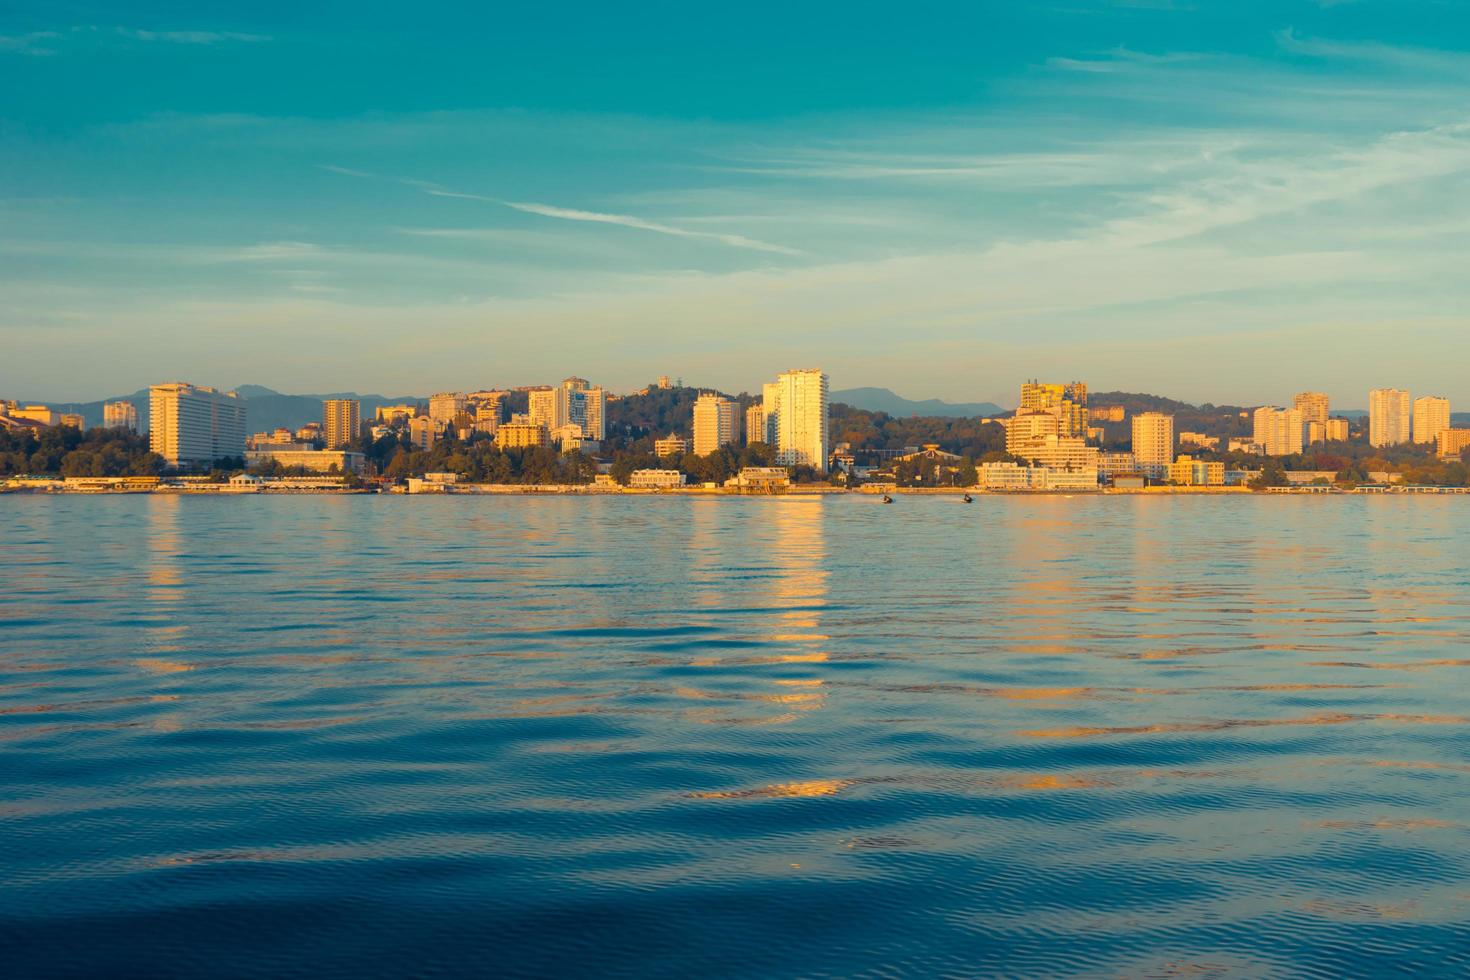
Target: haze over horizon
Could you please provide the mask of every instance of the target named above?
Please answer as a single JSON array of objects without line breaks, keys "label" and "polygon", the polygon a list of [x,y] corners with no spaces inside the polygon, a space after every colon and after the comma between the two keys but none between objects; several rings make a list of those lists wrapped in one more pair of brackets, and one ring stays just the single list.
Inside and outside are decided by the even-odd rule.
[{"label": "haze over horizon", "polygon": [[173,378],[214,385],[257,383],[285,392],[424,392],[585,376],[626,391],[664,374],[731,391],[748,390],[791,366],[821,365],[836,388],[885,387],[910,398],[1014,405],[1018,381],[1031,376],[1217,404],[1287,403],[1296,390],[1325,390],[1340,408],[1365,409],[1368,388],[1392,385],[1470,405],[1470,276],[1470,11],[1438,0],[1309,0],[1218,2],[1063,0],[1027,5],[744,5],[736,17],[670,3],[465,11],[446,5],[290,5],[21,3],[0,26],[0,205],[0,394],[88,402]]}]

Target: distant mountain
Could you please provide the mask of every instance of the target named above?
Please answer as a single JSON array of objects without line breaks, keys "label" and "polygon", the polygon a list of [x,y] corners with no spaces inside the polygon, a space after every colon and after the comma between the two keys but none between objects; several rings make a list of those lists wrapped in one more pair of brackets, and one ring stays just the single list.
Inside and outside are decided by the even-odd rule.
[{"label": "distant mountain", "polygon": [[[322,422],[322,401],[328,398],[351,398],[361,401],[363,418],[371,417],[380,405],[421,402],[428,399],[418,396],[388,397],[374,394],[362,395],[352,392],[300,395],[287,395],[259,385],[242,385],[234,389],[246,402],[247,434],[282,427],[294,430],[312,421]],[[38,399],[31,400],[46,405],[59,412],[82,414],[88,428],[103,425],[103,407],[106,402],[131,401],[138,411],[140,431],[147,431],[149,426],[149,390],[143,389],[136,392],[87,403],[63,403]]]},{"label": "distant mountain", "polygon": [[915,415],[926,417],[969,417],[997,415],[1005,410],[990,402],[972,403],[950,403],[935,399],[921,400],[911,400],[903,397],[886,388],[864,387],[860,388],[838,390],[830,392],[830,401],[867,411],[884,412],[891,416],[904,417]]}]

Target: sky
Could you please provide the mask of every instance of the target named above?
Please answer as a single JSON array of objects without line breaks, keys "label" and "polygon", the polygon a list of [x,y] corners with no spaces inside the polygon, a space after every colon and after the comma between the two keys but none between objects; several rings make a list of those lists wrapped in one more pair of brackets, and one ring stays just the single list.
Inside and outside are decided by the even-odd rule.
[{"label": "sky", "polygon": [[788,367],[824,367],[834,388],[882,386],[911,397],[1015,404],[1020,381],[1033,377],[1224,404],[1288,403],[1297,390],[1326,390],[1339,408],[1366,408],[1368,388],[1390,385],[1470,403],[1470,5],[1457,0],[1073,0],[922,2],[444,4],[43,1],[0,10],[0,396],[90,401],[166,380],[308,392],[418,393],[549,382],[574,374],[626,391],[664,374],[729,391],[752,390]]}]

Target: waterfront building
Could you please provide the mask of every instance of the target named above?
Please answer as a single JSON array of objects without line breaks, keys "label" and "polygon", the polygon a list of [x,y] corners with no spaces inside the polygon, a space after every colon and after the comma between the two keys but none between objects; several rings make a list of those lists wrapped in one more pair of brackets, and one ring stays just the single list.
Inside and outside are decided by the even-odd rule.
[{"label": "waterfront building", "polygon": [[1119,475],[1137,473],[1138,469],[1136,458],[1132,452],[1099,452],[1097,459],[1097,471],[1100,480],[1108,481]]},{"label": "waterfront building", "polygon": [[746,445],[766,441],[766,421],[762,402],[756,402],[748,406],[745,412],[744,425]]},{"label": "waterfront building", "polygon": [[1436,443],[1440,432],[1450,428],[1450,404],[1447,398],[1437,396],[1421,396],[1413,401],[1412,438],[1416,444],[1429,444]]},{"label": "waterfront building", "polygon": [[684,486],[687,477],[681,471],[673,469],[650,469],[635,470],[630,474],[628,486],[632,488],[645,489],[669,489]]},{"label": "waterfront building", "polygon": [[336,449],[354,442],[358,439],[361,429],[361,403],[354,399],[328,399],[323,401],[323,428],[325,447],[329,449]]},{"label": "waterfront building", "polygon": [[1328,418],[1325,424],[1325,432],[1324,437],[1326,442],[1345,442],[1349,440],[1350,434],[1350,423],[1348,419],[1339,417]]},{"label": "waterfront building", "polygon": [[1452,428],[1446,428],[1439,431],[1437,438],[1437,453],[1440,458],[1447,461],[1459,459],[1466,449],[1470,449],[1470,429]]},{"label": "waterfront building", "polygon": [[656,440],[654,444],[654,454],[661,458],[672,456],[683,456],[691,451],[691,444],[690,440],[675,434],[671,434],[666,437]]},{"label": "waterfront building", "polygon": [[[775,413],[774,432],[775,436],[776,462],[784,466],[801,465],[810,466],[822,474],[827,471],[829,456],[829,378],[821,369],[797,369],[778,375],[774,394]],[[764,408],[769,419],[771,406],[767,403]]]},{"label": "waterfront building", "polygon": [[442,424],[451,422],[458,415],[466,410],[468,403],[467,397],[463,393],[457,392],[440,392],[430,397],[429,404],[429,417]]},{"label": "waterfront building", "polygon": [[1329,410],[1330,402],[1327,394],[1320,392],[1302,392],[1294,396],[1293,405],[1294,409],[1301,412],[1303,424],[1319,423],[1324,425],[1329,417]]},{"label": "waterfront building", "polygon": [[362,473],[365,467],[365,456],[360,453],[336,450],[289,450],[267,449],[263,450],[246,450],[245,455],[247,466],[255,467],[261,464],[273,462],[290,469],[301,468],[314,473],[328,473],[334,470],[339,473]]},{"label": "waterfront building", "polygon": [[131,401],[115,401],[104,404],[104,427],[108,429],[123,429],[135,434],[139,433],[139,418],[136,406]]},{"label": "waterfront building", "polygon": [[1300,454],[1303,450],[1303,439],[1304,429],[1302,412],[1296,409],[1281,409],[1274,406],[1265,406],[1255,410],[1253,417],[1253,441],[1261,447],[1266,456],[1283,456]]},{"label": "waterfront building", "polygon": [[1099,454],[1097,447],[1089,446],[1083,438],[1047,435],[1035,438],[1018,447],[1013,453],[1033,463],[1053,470],[1090,473],[1093,483],[1097,482]]},{"label": "waterfront building", "polygon": [[502,424],[496,429],[495,440],[497,447],[503,450],[517,448],[540,447],[548,446],[550,442],[549,431],[545,425],[533,420],[513,421]]},{"label": "waterfront building", "polygon": [[1373,447],[1383,447],[1409,442],[1411,435],[1411,413],[1410,392],[1402,389],[1383,388],[1369,391],[1369,441]]},{"label": "waterfront building", "polygon": [[1223,486],[1225,482],[1225,470],[1223,462],[1197,460],[1189,455],[1180,455],[1169,469],[1169,483],[1182,486]]},{"label": "waterfront building", "polygon": [[443,430],[444,424],[430,415],[412,417],[409,421],[409,433],[411,443],[417,448],[424,451],[431,449],[437,442]]},{"label": "waterfront building", "polygon": [[213,388],[180,382],[153,385],[150,390],[150,448],[174,467],[213,462],[218,459],[244,456],[246,403],[234,392],[225,393]]},{"label": "waterfront building", "polygon": [[724,396],[712,393],[704,393],[699,395],[693,407],[693,429],[692,450],[696,455],[705,456],[717,451],[720,447],[737,442],[740,413],[738,404]]},{"label": "waterfront building", "polygon": [[1144,412],[1134,416],[1132,423],[1132,449],[1140,471],[1152,478],[1158,479],[1164,477],[1174,457],[1174,418],[1159,412]]},{"label": "waterfront building", "polygon": [[725,487],[737,490],[743,493],[776,493],[788,489],[790,485],[790,473],[785,467],[743,467],[737,475],[728,479],[725,483]]},{"label": "waterfront building", "polygon": [[73,427],[79,431],[83,431],[86,429],[84,416],[77,413],[62,413],[59,418],[59,425]]}]

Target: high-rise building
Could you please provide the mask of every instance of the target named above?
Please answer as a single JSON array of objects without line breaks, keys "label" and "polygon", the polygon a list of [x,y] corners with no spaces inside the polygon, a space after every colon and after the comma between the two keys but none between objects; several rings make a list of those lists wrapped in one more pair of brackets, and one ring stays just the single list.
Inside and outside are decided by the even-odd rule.
[{"label": "high-rise building", "polygon": [[1085,437],[1088,423],[1087,396],[1087,385],[1081,382],[1063,384],[1041,383],[1033,380],[1022,384],[1018,415],[1042,412],[1054,415],[1058,419],[1059,429],[1058,434],[1065,437]]},{"label": "high-rise building", "polygon": [[244,401],[234,392],[225,393],[212,388],[176,382],[153,385],[150,391],[150,448],[173,466],[184,466],[232,457],[243,457],[245,449],[246,410]]},{"label": "high-rise building", "polygon": [[745,412],[745,440],[747,445],[766,441],[766,419],[762,402],[756,402],[748,406]]},{"label": "high-rise building", "polygon": [[463,393],[455,392],[442,392],[431,396],[429,403],[429,417],[440,423],[447,423],[465,411],[468,403],[467,398]]},{"label": "high-rise building", "polygon": [[1303,423],[1308,424],[1316,422],[1325,425],[1330,413],[1330,402],[1327,394],[1319,392],[1301,392],[1294,397],[1293,406],[1297,411],[1301,412]]},{"label": "high-rise building", "polygon": [[779,439],[778,426],[781,384],[774,382],[767,382],[762,385],[762,399],[761,403],[764,423],[764,441],[774,449]]},{"label": "high-rise building", "polygon": [[139,432],[139,419],[136,407],[131,401],[107,402],[104,406],[104,427],[108,429],[124,429],[135,434]]},{"label": "high-rise building", "polygon": [[693,453],[703,456],[715,452],[722,446],[736,442],[739,434],[740,413],[738,404],[724,396],[712,393],[704,393],[699,395],[693,407]]},{"label": "high-rise building", "polygon": [[1132,446],[1135,459],[1141,472],[1156,479],[1165,477],[1174,457],[1174,417],[1157,412],[1144,412],[1134,416],[1132,420]]},{"label": "high-rise building", "polygon": [[1328,419],[1325,424],[1325,441],[1330,442],[1345,442],[1349,440],[1350,434],[1350,422],[1347,418],[1334,417]]},{"label": "high-rise building", "polygon": [[777,377],[775,434],[776,461],[782,465],[804,465],[813,467],[817,472],[825,473],[828,467],[829,407],[828,376],[819,369],[800,369],[782,373]]},{"label": "high-rise building", "polygon": [[329,450],[337,449],[355,442],[359,436],[361,428],[361,406],[359,400],[349,399],[326,399],[323,403],[323,428],[325,447]]},{"label": "high-rise building", "polygon": [[1440,431],[1450,428],[1450,404],[1447,398],[1436,396],[1423,396],[1414,400],[1412,418],[1412,438],[1415,443],[1436,443]]},{"label": "high-rise building", "polygon": [[1283,409],[1272,406],[1257,408],[1253,416],[1253,440],[1266,456],[1283,456],[1300,454],[1303,450],[1304,429],[1302,411],[1295,409]]},{"label": "high-rise building", "polygon": [[531,423],[544,426],[548,430],[557,427],[557,391],[548,387],[533,389],[528,392],[528,409],[527,414]]},{"label": "high-rise building", "polygon": [[588,438],[600,440],[605,437],[605,425],[604,421],[606,400],[604,389],[590,385],[584,378],[572,377],[565,379],[553,392],[553,428],[559,428],[571,424],[579,425]]},{"label": "high-rise building", "polygon": [[1375,448],[1409,442],[1411,434],[1411,411],[1410,392],[1405,389],[1373,389],[1369,394],[1369,442]]}]

